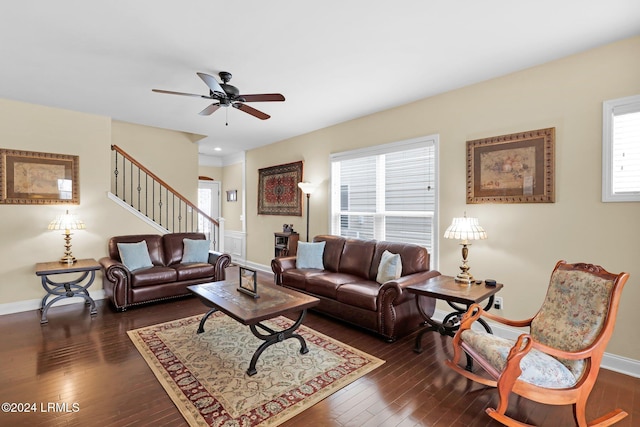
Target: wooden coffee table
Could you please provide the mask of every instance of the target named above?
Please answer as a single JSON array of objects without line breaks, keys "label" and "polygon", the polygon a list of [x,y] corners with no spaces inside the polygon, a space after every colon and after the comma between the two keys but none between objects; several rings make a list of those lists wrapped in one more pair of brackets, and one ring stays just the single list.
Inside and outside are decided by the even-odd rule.
[{"label": "wooden coffee table", "polygon": [[[247,373],[250,376],[257,374],[256,362],[264,350],[274,344],[290,338],[298,339],[301,345],[300,353],[305,355],[309,351],[305,341],[295,330],[300,326],[306,314],[307,309],[318,304],[320,300],[302,293],[268,284],[260,284],[258,288],[259,298],[254,298],[237,290],[239,284],[235,281],[220,281],[186,287],[199,298],[206,306],[212,308],[201,319],[197,333],[203,333],[205,323],[208,317],[216,311],[220,311],[244,325],[248,325],[253,335],[264,341],[255,352],[251,360]],[[290,328],[279,331],[275,331],[260,322],[288,313],[300,311],[299,317]]]}]

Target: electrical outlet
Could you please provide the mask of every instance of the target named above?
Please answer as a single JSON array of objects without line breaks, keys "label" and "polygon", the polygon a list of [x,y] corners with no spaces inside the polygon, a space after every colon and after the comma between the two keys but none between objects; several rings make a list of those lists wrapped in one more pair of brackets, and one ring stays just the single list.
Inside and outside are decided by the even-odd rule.
[{"label": "electrical outlet", "polygon": [[501,297],[495,297],[493,305],[494,309],[499,310],[500,310],[504,308],[503,303],[503,298]]}]

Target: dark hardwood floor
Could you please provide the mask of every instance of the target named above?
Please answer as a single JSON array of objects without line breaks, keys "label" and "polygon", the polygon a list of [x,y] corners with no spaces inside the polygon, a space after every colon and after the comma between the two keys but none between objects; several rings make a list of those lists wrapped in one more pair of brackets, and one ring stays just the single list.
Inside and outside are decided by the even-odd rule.
[{"label": "dark hardwood floor", "polygon": [[[98,301],[98,315],[90,319],[88,308],[81,303],[50,308],[48,325],[40,326],[38,311],[0,316],[0,402],[36,405],[36,413],[0,413],[0,426],[186,426],[185,421],[127,336],[129,330],[206,312],[205,308],[196,298],[185,298],[115,313],[107,301]],[[390,344],[370,334],[315,313],[309,313],[304,323],[311,328],[385,360],[385,364],[287,422],[284,426],[499,426],[483,410],[497,403],[497,392],[473,383],[451,371],[443,364],[450,355],[450,338],[434,333],[426,334],[423,340],[424,353],[416,354],[412,351],[414,334]],[[599,378],[589,400],[588,417],[594,418],[620,406],[631,414],[617,426],[640,426],[640,379],[601,369]],[[509,413],[521,421],[542,426],[572,426],[573,422],[571,406],[544,406],[513,396]],[[261,275],[260,280],[269,280],[268,275]]]}]

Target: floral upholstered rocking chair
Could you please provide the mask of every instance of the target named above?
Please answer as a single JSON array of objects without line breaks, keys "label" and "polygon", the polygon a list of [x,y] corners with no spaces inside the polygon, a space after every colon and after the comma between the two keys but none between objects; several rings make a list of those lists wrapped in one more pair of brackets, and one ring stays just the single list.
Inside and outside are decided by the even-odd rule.
[{"label": "floral upholstered rocking chair", "polygon": [[[581,427],[594,426],[606,426],[616,423],[628,415],[624,410],[616,409],[597,419],[587,422],[585,412],[587,400],[596,380],[605,348],[612,334],[622,290],[628,278],[628,273],[613,274],[596,265],[580,263],[568,264],[564,261],[559,261],[554,268],[543,306],[533,318],[519,321],[512,321],[486,312],[477,304],[472,305],[462,319],[460,327],[453,339],[454,354],[452,360],[447,361],[447,365],[460,374],[472,380],[485,385],[498,388],[499,402],[497,408],[487,408],[486,413],[506,426],[527,426],[506,415],[509,396],[512,392],[528,399],[545,404],[557,405],[572,404],[576,424]],[[530,332],[521,334],[516,341],[501,338],[483,331],[471,329],[472,324],[480,317],[514,327],[529,327]],[[465,351],[488,375],[484,376],[472,372],[457,364]]]}]

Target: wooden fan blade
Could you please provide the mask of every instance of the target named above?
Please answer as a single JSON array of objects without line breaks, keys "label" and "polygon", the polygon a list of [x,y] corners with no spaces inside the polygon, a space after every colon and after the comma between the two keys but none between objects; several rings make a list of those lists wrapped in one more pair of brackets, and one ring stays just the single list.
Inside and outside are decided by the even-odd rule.
[{"label": "wooden fan blade", "polygon": [[201,95],[188,93],[179,92],[163,90],[156,89],[152,89],[153,92],[161,93],[165,94],[169,94],[185,96],[197,97],[202,98],[211,99],[211,97],[205,95]]},{"label": "wooden fan blade", "polygon": [[213,103],[204,109],[200,112],[197,114],[205,116],[206,115],[210,115],[214,112],[219,108],[220,108],[220,103]]},{"label": "wooden fan blade", "polygon": [[226,96],[225,92],[217,81],[213,76],[203,73],[198,72],[197,74],[205,83],[210,89],[213,92]]},{"label": "wooden fan blade", "polygon": [[270,94],[257,94],[239,95],[239,98],[243,98],[245,102],[264,102],[281,101],[285,101],[285,97],[281,94],[275,93]]},{"label": "wooden fan blade", "polygon": [[254,116],[262,120],[265,120],[270,118],[270,116],[265,113],[247,105],[239,102],[237,102],[232,104],[234,108],[238,109],[244,112]]}]

